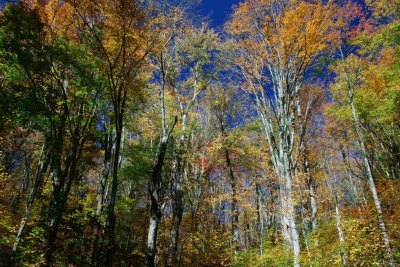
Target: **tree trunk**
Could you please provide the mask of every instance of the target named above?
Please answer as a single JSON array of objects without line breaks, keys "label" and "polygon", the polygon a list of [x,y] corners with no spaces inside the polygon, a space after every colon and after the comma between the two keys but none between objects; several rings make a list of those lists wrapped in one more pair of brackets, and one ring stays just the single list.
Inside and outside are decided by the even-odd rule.
[{"label": "tree trunk", "polygon": [[287,200],[288,208],[287,215],[290,225],[290,229],[292,241],[294,257],[294,265],[295,267],[299,267],[301,265],[299,264],[300,248],[299,237],[296,224],[295,217],[295,212],[293,202],[291,183],[291,181],[287,181],[286,187],[287,193]]},{"label": "tree trunk", "polygon": [[227,148],[225,148],[225,152],[226,170],[228,174],[230,182],[232,194],[231,212],[232,214],[232,228],[234,251],[235,255],[238,251],[239,247],[239,227],[238,229],[239,221],[239,213],[237,197],[237,188],[236,181],[233,170],[231,160],[229,154],[229,152]]},{"label": "tree trunk", "polygon": [[342,265],[346,266],[347,263],[346,258],[345,241],[343,229],[341,220],[340,207],[340,202],[338,198],[337,190],[335,186],[336,181],[337,183],[337,178],[335,173],[332,173],[328,163],[325,159],[326,165],[327,173],[333,176],[333,181],[326,180],[326,184],[330,191],[334,201],[335,209],[335,214],[336,226],[338,234],[340,245],[340,250]]},{"label": "tree trunk", "polygon": [[110,201],[108,207],[108,213],[106,233],[105,235],[108,243],[106,248],[105,263],[106,266],[112,266],[114,256],[116,248],[115,241],[115,216],[114,211],[118,188],[118,172],[120,165],[121,153],[121,149],[123,141],[123,128],[124,124],[123,122],[125,110],[125,105],[127,97],[127,91],[123,90],[123,84],[120,84],[118,88],[114,88],[115,96],[113,100],[114,118],[115,133],[116,135],[115,140],[115,144],[113,157],[112,170],[112,177],[110,197]]},{"label": "tree trunk", "polygon": [[336,195],[334,196],[335,200],[335,213],[336,225],[338,233],[340,245],[340,251],[341,255],[342,265],[345,266],[347,265],[346,256],[345,243],[344,234],[341,221],[341,217],[339,203]]},{"label": "tree trunk", "polygon": [[183,191],[182,193],[183,174],[184,168],[182,160],[183,154],[186,149],[186,125],[187,115],[185,112],[182,116],[182,132],[179,139],[178,143],[178,147],[176,151],[175,158],[175,182],[173,188],[172,222],[172,226],[170,234],[170,243],[168,251],[168,255],[167,266],[173,266],[177,265],[178,261],[177,253],[178,249],[179,242],[180,226],[182,221],[183,211]]},{"label": "tree trunk", "polygon": [[[300,85],[292,86],[295,88],[290,88],[290,92],[280,84],[276,88],[276,96],[277,100],[276,107],[271,107],[262,90],[261,91],[262,96],[256,92],[254,93],[257,109],[264,127],[264,131],[269,145],[269,150],[272,163],[280,185],[279,194],[281,205],[281,224],[283,236],[287,245],[293,252],[294,267],[299,267],[300,244],[299,237],[296,225],[296,212],[293,200],[293,195],[292,180],[296,162],[303,148],[302,143],[305,132],[302,117],[300,105],[300,101],[295,101],[299,96]],[[296,122],[294,118],[297,112],[299,131],[299,142],[295,145]],[[271,116],[270,109],[273,109],[278,126],[275,126]],[[271,73],[272,77],[275,74]]]},{"label": "tree trunk", "polygon": [[[112,146],[113,142],[112,138],[112,134],[108,133],[104,136],[104,158],[103,162],[104,168],[103,172],[99,176],[99,183],[97,188],[96,205],[96,220],[93,229],[93,237],[91,243],[91,253],[90,251],[91,263],[93,265],[99,265],[99,260],[104,250],[103,246],[104,238],[104,233],[105,223],[101,216],[104,211],[104,206],[107,202],[107,193],[109,190],[109,185],[108,180],[110,173],[112,165]],[[107,132],[107,126],[104,126]],[[100,244],[98,243],[100,238]]]},{"label": "tree trunk", "polygon": [[154,195],[153,197],[152,195],[151,213],[148,236],[148,245],[147,266],[149,267],[153,267],[155,266],[156,246],[158,227],[159,221],[161,217],[159,209],[157,202],[157,200],[153,200]]},{"label": "tree trunk", "polygon": [[46,266],[52,266],[53,262],[54,245],[58,231],[67,202],[69,194],[71,190],[73,182],[77,179],[78,176],[79,162],[81,155],[84,142],[79,143],[78,129],[76,129],[73,136],[71,147],[65,162],[64,168],[62,170],[61,160],[62,150],[63,148],[62,143],[57,146],[56,151],[59,151],[55,162],[57,165],[53,166],[55,170],[52,179],[52,200],[50,204],[50,210],[49,214],[50,222],[47,229],[46,250],[45,259],[46,257]]},{"label": "tree trunk", "polygon": [[380,227],[385,246],[385,248],[389,266],[395,266],[396,264],[393,257],[390,244],[389,235],[388,235],[384,221],[383,215],[380,202],[375,184],[375,183],[368,157],[364,141],[364,137],[361,128],[361,126],[358,115],[354,100],[354,90],[350,87],[348,92],[353,116],[354,120],[354,124],[355,128],[362,154],[366,173],[368,181],[369,188],[371,192],[375,206],[377,211],[379,227]]},{"label": "tree trunk", "polygon": [[110,199],[108,207],[108,213],[106,233],[107,243],[105,259],[105,266],[112,266],[113,259],[115,252],[116,247],[115,246],[115,216],[114,212],[117,192],[118,188],[118,175],[120,155],[120,151],[122,139],[122,121],[119,121],[117,126],[118,130],[116,130],[116,141],[114,151],[112,169],[112,177],[111,186]]},{"label": "tree trunk", "polygon": [[175,157],[175,181],[173,187],[172,213],[172,225],[170,233],[170,242],[168,252],[167,266],[176,266],[178,262],[178,258],[177,256],[179,241],[180,230],[180,226],[182,221],[183,211],[183,195],[181,186],[182,186],[183,179],[182,152],[179,150],[183,149],[184,144],[183,140],[179,142],[179,147],[177,153]]},{"label": "tree trunk", "polygon": [[[51,161],[52,179],[52,198],[50,202],[49,215],[49,224],[47,228],[46,249],[45,257],[47,266],[51,266],[53,262],[54,243],[56,239],[57,234],[72,186],[73,182],[77,180],[81,171],[81,162],[80,162],[87,137],[87,133],[91,127],[93,121],[96,104],[94,105],[91,115],[82,129],[81,127],[84,116],[83,112],[80,112],[77,118],[75,127],[70,137],[71,141],[67,150],[65,146],[66,133],[65,135],[66,118],[70,115],[62,116],[61,124],[54,132],[55,142],[52,147]],[[80,109],[82,111],[84,108],[84,103],[82,103]],[[67,122],[71,122],[70,117]],[[67,110],[65,114],[69,114]],[[62,157],[64,153],[66,156]],[[68,125],[71,127],[74,125]]]},{"label": "tree trunk", "polygon": [[28,198],[27,205],[26,209],[21,220],[19,229],[13,246],[13,253],[16,253],[18,248],[19,243],[26,225],[32,208],[38,189],[39,190],[42,180],[43,175],[45,172],[47,168],[47,166],[49,162],[48,158],[45,154],[47,149],[45,145],[46,144],[43,144],[39,158],[39,161],[35,176],[35,180],[31,191]]},{"label": "tree trunk", "polygon": [[55,228],[59,212],[59,208],[61,200],[62,188],[64,182],[63,178],[62,163],[62,158],[64,146],[64,124],[66,119],[63,115],[61,122],[61,126],[58,128],[53,130],[54,135],[53,136],[54,138],[52,148],[51,160],[51,164],[50,171],[51,169],[52,188],[50,204],[49,209],[49,221],[47,226],[45,243],[46,241],[46,249],[45,256],[46,266],[52,266],[53,254],[53,245],[56,237],[57,231]]},{"label": "tree trunk", "polygon": [[151,201],[150,216],[150,221],[149,225],[147,247],[148,245],[147,266],[150,267],[155,267],[155,258],[157,250],[157,243],[158,225],[162,215],[161,210],[161,200],[160,198],[161,192],[162,170],[164,162],[166,151],[168,139],[167,138],[163,138],[160,143],[158,151],[157,163],[153,169],[152,178],[152,182],[149,188]]},{"label": "tree trunk", "polygon": [[256,184],[256,190],[257,202],[258,220],[259,239],[259,253],[262,259],[263,255],[263,239],[264,223],[262,211],[262,205],[263,205],[262,201],[262,197],[261,186],[258,184]]},{"label": "tree trunk", "polygon": [[313,231],[315,231],[317,227],[317,202],[316,198],[315,185],[311,172],[310,168],[309,163],[306,157],[304,159],[304,166],[305,172],[307,176],[307,182],[309,193],[310,200],[311,214],[311,226]]},{"label": "tree trunk", "polygon": [[311,254],[308,241],[308,234],[309,230],[307,225],[308,225],[307,221],[305,217],[305,209],[303,204],[301,204],[301,219],[302,221],[301,226],[302,234],[303,236],[308,258],[309,266],[312,267],[311,258]]},{"label": "tree trunk", "polygon": [[[283,205],[283,212],[282,216],[286,219],[284,221],[286,225],[287,233],[290,237],[289,243],[292,247],[293,253],[293,261],[294,267],[298,267],[301,265],[299,264],[300,248],[299,235],[297,230],[296,221],[295,208],[293,202],[293,198],[292,177],[291,170],[289,166],[289,157],[290,156],[286,155],[281,162],[282,169],[281,176],[284,178],[283,195],[282,197],[284,201],[282,207]],[[285,154],[284,152],[281,154]]]},{"label": "tree trunk", "polygon": [[221,109],[217,111],[217,118],[219,123],[220,129],[220,133],[223,139],[224,144],[223,145],[223,150],[225,158],[225,167],[228,178],[230,183],[231,191],[231,207],[232,227],[232,231],[234,251],[235,255],[238,251],[239,247],[239,213],[237,195],[237,181],[234,174],[233,167],[228,147],[225,139],[227,138],[226,129],[227,126],[225,118],[226,115],[224,110]]},{"label": "tree trunk", "polygon": [[[147,258],[147,267],[155,267],[155,258],[157,251],[157,243],[158,227],[162,214],[161,209],[161,205],[162,175],[162,171],[167,150],[167,146],[172,132],[177,122],[177,118],[176,116],[173,124],[168,133],[166,129],[165,124],[164,108],[162,108],[163,112],[163,134],[158,148],[157,155],[157,160],[152,173],[152,180],[149,186],[149,192],[151,200],[150,217],[147,245],[148,249]],[[163,90],[161,100],[163,105]]]}]

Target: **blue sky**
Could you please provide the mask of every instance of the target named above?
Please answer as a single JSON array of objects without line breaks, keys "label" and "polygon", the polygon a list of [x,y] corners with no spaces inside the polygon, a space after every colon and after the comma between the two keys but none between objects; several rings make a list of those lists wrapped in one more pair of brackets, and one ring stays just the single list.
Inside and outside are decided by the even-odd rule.
[{"label": "blue sky", "polygon": [[[201,14],[206,16],[210,16],[212,24],[213,27],[217,27],[222,26],[231,13],[232,11],[232,6],[233,4],[237,4],[241,1],[239,0],[202,0],[201,7]],[[6,2],[13,2],[9,0],[0,0],[0,6],[4,6]]]},{"label": "blue sky", "polygon": [[202,14],[206,15],[210,15],[212,22],[212,26],[217,27],[223,25],[223,24],[232,12],[232,6],[233,4],[237,4],[241,1],[239,0],[202,0],[201,8]]}]

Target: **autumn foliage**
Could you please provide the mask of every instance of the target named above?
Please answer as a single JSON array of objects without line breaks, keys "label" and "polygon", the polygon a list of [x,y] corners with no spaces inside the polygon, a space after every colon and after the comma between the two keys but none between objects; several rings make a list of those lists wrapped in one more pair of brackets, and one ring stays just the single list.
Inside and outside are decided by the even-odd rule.
[{"label": "autumn foliage", "polygon": [[217,27],[201,15],[199,1],[81,0],[23,0],[1,6],[0,21],[0,266],[339,266],[397,266],[400,262],[400,83],[400,0],[337,1],[307,0],[245,0],[232,6],[231,14],[223,26]]}]

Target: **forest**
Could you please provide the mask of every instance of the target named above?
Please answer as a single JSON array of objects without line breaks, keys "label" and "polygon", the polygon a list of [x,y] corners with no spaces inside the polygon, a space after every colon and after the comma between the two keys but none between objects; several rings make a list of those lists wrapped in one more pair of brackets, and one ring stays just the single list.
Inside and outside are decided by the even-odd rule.
[{"label": "forest", "polygon": [[202,0],[19,0],[0,4],[0,266],[189,266],[230,266],[234,267],[259,266],[399,266],[400,261],[400,0],[244,0],[234,2],[222,25],[216,27],[208,16],[198,11]]}]

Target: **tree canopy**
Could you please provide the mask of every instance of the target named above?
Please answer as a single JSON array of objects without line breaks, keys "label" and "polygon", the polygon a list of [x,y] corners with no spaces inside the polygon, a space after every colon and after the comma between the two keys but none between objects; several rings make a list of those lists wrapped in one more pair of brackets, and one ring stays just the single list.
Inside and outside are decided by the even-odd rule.
[{"label": "tree canopy", "polygon": [[400,262],[400,144],[400,0],[337,1],[273,0],[244,0],[233,7],[223,27],[216,27],[201,12],[201,1],[79,0],[20,0],[7,3],[0,12],[0,266],[366,266],[397,266]]}]

